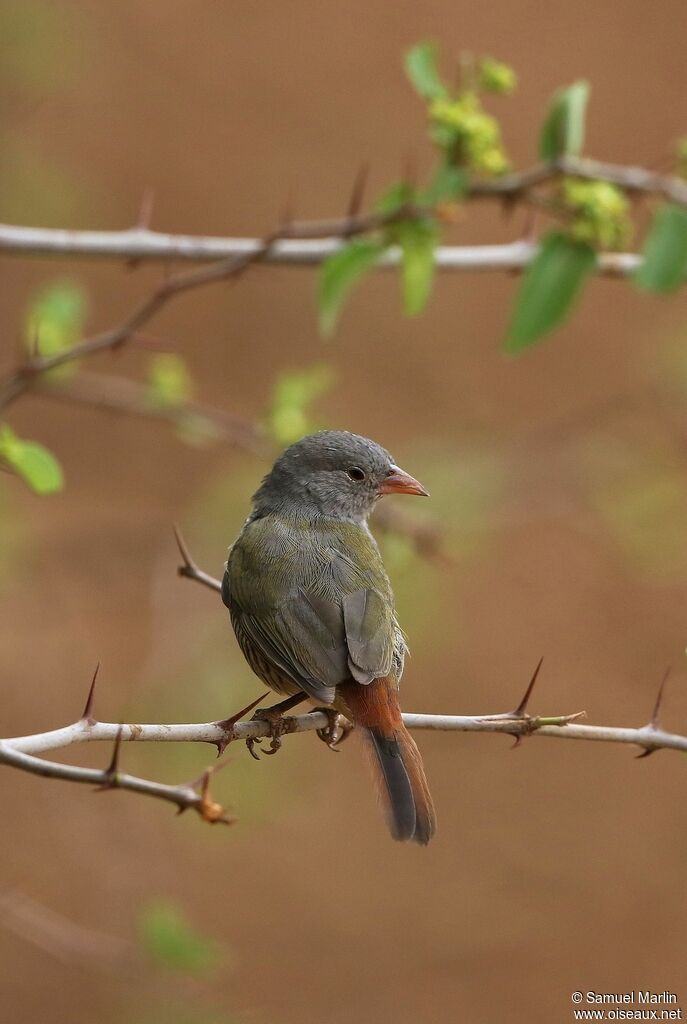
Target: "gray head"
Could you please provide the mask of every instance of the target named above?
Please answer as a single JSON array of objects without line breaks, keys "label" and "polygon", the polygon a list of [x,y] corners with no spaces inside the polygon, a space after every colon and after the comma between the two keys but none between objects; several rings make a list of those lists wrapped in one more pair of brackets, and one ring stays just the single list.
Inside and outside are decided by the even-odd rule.
[{"label": "gray head", "polygon": [[368,438],[344,431],[323,431],[303,438],[285,450],[279,457],[254,497],[254,515],[260,516],[272,512],[290,513],[310,517],[325,516],[363,523],[372,512],[377,501],[383,494],[395,492],[426,495],[427,491],[418,482],[396,466],[389,452]]}]

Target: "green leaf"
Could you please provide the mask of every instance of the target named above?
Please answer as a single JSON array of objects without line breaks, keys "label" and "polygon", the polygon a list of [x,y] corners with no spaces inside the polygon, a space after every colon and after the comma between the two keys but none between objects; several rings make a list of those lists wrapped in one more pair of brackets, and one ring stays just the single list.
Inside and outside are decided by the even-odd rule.
[{"label": "green leaf", "polygon": [[415,316],[422,312],[431,293],[435,266],[434,253],[438,238],[436,223],[430,220],[404,221],[395,226],[394,234],[401,248],[404,307],[406,315]]},{"label": "green leaf", "polygon": [[[26,317],[24,341],[26,349],[32,354],[36,348],[41,357],[49,357],[57,355],[76,344],[81,338],[88,307],[87,294],[79,284],[68,280],[54,282],[44,288],[35,296],[28,309]],[[77,368],[77,363],[67,363],[50,371],[51,375],[64,378],[74,373]]]},{"label": "green leaf", "polygon": [[63,489],[64,479],[61,467],[54,455],[46,448],[37,442],[20,439],[7,425],[1,425],[0,430],[0,458],[36,493],[42,495],[52,494]]},{"label": "green leaf", "polygon": [[557,92],[552,99],[547,116],[541,130],[539,146],[540,156],[544,161],[552,161],[562,156],[578,156],[583,149],[585,134],[585,116],[590,87],[586,81],[581,80]]},{"label": "green leaf", "polygon": [[687,270],[687,209],[667,203],[658,209],[645,243],[643,252],[644,260],[634,277],[636,284],[642,289],[655,292],[667,292],[675,290],[684,283]]},{"label": "green leaf", "polygon": [[434,175],[429,185],[422,195],[422,200],[429,205],[434,206],[444,202],[461,200],[465,195],[467,179],[463,169],[447,164],[440,167]]},{"label": "green leaf", "polygon": [[417,44],[405,54],[405,69],[408,76],[415,89],[422,98],[429,100],[447,97],[447,91],[441,80],[437,66],[436,44],[426,41]]},{"label": "green leaf", "polygon": [[285,373],[279,376],[275,384],[273,397],[267,419],[267,423],[270,434],[280,445],[285,446],[292,443],[312,430],[313,426],[308,409],[312,402],[330,389],[334,380],[333,370],[328,366],[320,364],[303,371]]},{"label": "green leaf", "polygon": [[478,81],[480,89],[494,94],[511,94],[517,86],[517,79],[514,70],[504,63],[485,56],[480,61],[478,68]]},{"label": "green leaf", "polygon": [[565,320],[578,296],[585,280],[594,271],[596,264],[596,252],[587,244],[575,241],[563,233],[555,231],[545,237],[534,260],[527,269],[520,287],[505,345],[506,352],[516,353],[528,347]]},{"label": "green leaf", "polygon": [[375,211],[384,214],[391,214],[416,201],[415,189],[405,181],[399,181],[390,186],[374,204]]},{"label": "green leaf", "polygon": [[139,931],[143,947],[150,957],[163,966],[172,970],[193,974],[207,973],[215,967],[219,958],[216,944],[194,932],[179,909],[174,904],[162,901],[155,901],[148,904],[143,910],[139,918]]},{"label": "green leaf", "polygon": [[182,406],[192,399],[194,391],[193,380],[183,359],[174,353],[162,353],[155,356],[150,360],[148,374],[148,396],[152,403],[161,406],[169,407]]},{"label": "green leaf", "polygon": [[343,302],[352,286],[369,270],[374,266],[386,248],[385,244],[377,239],[359,238],[351,241],[325,261],[320,271],[318,296],[320,332],[326,336],[331,335],[335,328]]}]

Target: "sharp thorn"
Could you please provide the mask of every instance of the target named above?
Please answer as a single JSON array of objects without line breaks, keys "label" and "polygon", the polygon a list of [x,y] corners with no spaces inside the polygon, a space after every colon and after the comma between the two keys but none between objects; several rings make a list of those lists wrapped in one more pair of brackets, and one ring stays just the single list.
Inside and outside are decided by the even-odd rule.
[{"label": "sharp thorn", "polygon": [[513,713],[513,717],[524,717],[535,684],[543,663],[543,655],[539,661],[535,669],[522,699],[516,708]]},{"label": "sharp thorn", "polygon": [[111,760],[105,772],[106,776],[107,776],[114,780],[118,769],[122,741],[123,729],[121,725],[118,728],[113,749]]},{"label": "sharp thorn", "polygon": [[95,668],[83,712],[80,719],[91,724],[95,722],[92,713],[96,683],[100,666],[100,662],[98,662]]},{"label": "sharp thorn", "polygon": [[154,201],[154,192],[151,187],[147,187],[144,191],[139,208],[138,216],[136,226],[139,230],[149,230],[151,224]]},{"label": "sharp thorn", "polygon": [[187,571],[193,571],[196,567],[184,539],[178,526],[174,523],[173,529],[177,545],[183,564],[178,570],[180,575],[185,575]]},{"label": "sharp thorn", "polygon": [[233,738],[233,726],[250,711],[254,709],[258,704],[269,696],[269,691],[267,691],[259,696],[259,697],[235,714],[223,720],[217,722],[216,725],[225,732],[225,737],[221,740],[215,742],[218,751],[217,756],[220,757]]},{"label": "sharp thorn", "polygon": [[188,784],[189,788],[197,792],[202,796],[206,794],[211,776],[219,772],[232,762],[229,758],[220,764],[216,764],[204,770],[200,776]]},{"label": "sharp thorn", "polygon": [[654,730],[658,728],[659,716],[663,700],[666,684],[671,672],[672,668],[670,665],[666,670],[661,681],[657,695],[656,700],[649,724],[649,728]]},{"label": "sharp thorn", "polygon": [[354,179],[347,210],[347,215],[348,219],[353,220],[361,211],[365,189],[369,173],[369,164],[365,162],[360,167]]},{"label": "sharp thorn", "polygon": [[647,748],[640,753],[635,755],[635,759],[640,759],[645,758],[656,752],[656,748]]}]

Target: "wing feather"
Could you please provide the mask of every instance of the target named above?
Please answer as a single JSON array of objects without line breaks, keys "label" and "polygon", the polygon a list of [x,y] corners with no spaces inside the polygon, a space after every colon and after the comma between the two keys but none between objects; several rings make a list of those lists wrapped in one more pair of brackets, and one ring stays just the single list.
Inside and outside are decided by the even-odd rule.
[{"label": "wing feather", "polygon": [[248,524],[231,552],[221,594],[231,611],[236,629],[272,663],[315,700],[332,703],[337,685],[353,677],[358,683],[366,684],[397,669],[399,628],[396,623],[390,586],[375,543],[367,532],[351,525],[348,529],[355,530],[354,545],[340,531],[312,536],[309,531],[294,531],[283,520],[270,526],[263,520]]}]

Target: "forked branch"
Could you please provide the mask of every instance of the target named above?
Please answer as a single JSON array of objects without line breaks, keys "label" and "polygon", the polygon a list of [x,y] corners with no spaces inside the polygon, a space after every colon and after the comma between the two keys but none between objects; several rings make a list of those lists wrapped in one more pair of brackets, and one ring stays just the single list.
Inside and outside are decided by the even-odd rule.
[{"label": "forked branch", "polygon": [[[229,743],[270,736],[270,724],[262,720],[243,720],[267,695],[263,695],[227,719],[204,723],[176,724],[111,723],[98,721],[93,714],[96,669],[82,716],[70,725],[50,731],[0,740],[0,763],[34,774],[93,785],[100,789],[123,789],[171,802],[180,812],[192,807],[204,821],[229,823],[234,820],[209,796],[209,783],[214,769],[208,769],[194,782],[174,786],[143,779],[122,772],[119,767],[120,748],[124,742],[159,742],[210,743],[222,753]],[[528,736],[634,745],[640,749],[639,757],[645,757],[661,748],[687,752],[687,736],[666,731],[658,724],[668,673],[662,679],[649,722],[639,728],[581,724],[586,712],[558,715],[530,715],[528,707],[541,665],[540,661],[521,700],[513,711],[500,714],[475,715],[403,714],[404,723],[412,730],[501,733],[514,737],[517,745]],[[81,768],[46,760],[38,755],[95,740],[115,743],[110,765],[104,769]],[[201,570],[193,560],[178,530],[177,537],[182,560],[178,573],[217,592],[221,587],[220,581]],[[285,718],[283,735],[325,729],[330,723],[324,712],[316,711]]]}]

